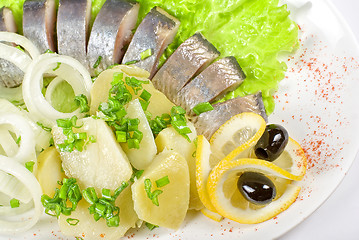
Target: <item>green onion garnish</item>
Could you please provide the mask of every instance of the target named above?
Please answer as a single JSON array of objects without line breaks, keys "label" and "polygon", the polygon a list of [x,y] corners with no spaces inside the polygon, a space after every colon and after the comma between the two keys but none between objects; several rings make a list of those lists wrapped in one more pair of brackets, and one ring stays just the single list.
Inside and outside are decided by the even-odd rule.
[{"label": "green onion garnish", "polygon": [[213,110],[214,109],[212,105],[208,102],[204,102],[197,104],[192,110],[196,115],[200,115],[202,113]]},{"label": "green onion garnish", "polygon": [[23,48],[20,46],[16,46],[16,48],[23,52],[25,52]]},{"label": "green onion garnish", "polygon": [[13,198],[10,200],[10,204],[11,208],[18,208],[20,205],[20,201],[17,199]]},{"label": "green onion garnish", "polygon": [[80,106],[81,111],[80,112],[82,113],[87,112],[91,109],[90,108],[88,104],[88,100],[87,98],[84,94],[80,94],[82,95],[75,96],[75,101],[77,106]]},{"label": "green onion garnish", "polygon": [[52,51],[53,50],[48,49],[44,52],[47,53],[56,53]]},{"label": "green onion garnish", "polygon": [[133,61],[129,61],[124,64],[126,65],[131,65],[139,62],[139,60],[131,60]]},{"label": "green onion garnish", "polygon": [[48,132],[51,132],[53,130],[50,128],[45,126],[41,123],[40,122],[36,122],[36,124],[42,128],[44,130]]},{"label": "green onion garnish", "polygon": [[60,68],[61,64],[62,63],[58,62],[56,67],[51,70],[55,71],[58,70]]},{"label": "green onion garnish", "polygon": [[66,220],[69,225],[74,226],[78,224],[79,223],[79,219],[69,218],[66,219]]},{"label": "green onion garnish", "polygon": [[142,52],[141,51],[140,57],[141,55],[141,60],[143,60],[153,55],[153,52],[151,48],[150,48],[146,50]]},{"label": "green onion garnish", "polygon": [[19,136],[16,141],[16,144],[19,145],[21,141],[21,136]]},{"label": "green onion garnish", "polygon": [[152,202],[154,205],[159,206],[158,197],[158,195],[162,194],[163,192],[162,190],[158,190],[158,189],[152,192],[151,193],[152,183],[149,178],[144,180],[145,190],[146,192],[148,197]]},{"label": "green onion garnish", "polygon": [[140,98],[147,102],[150,100],[151,94],[151,92],[150,94],[147,90],[143,90],[143,91],[140,96]]},{"label": "green onion garnish", "polygon": [[170,183],[168,176],[164,176],[166,177],[163,177],[155,181],[157,187],[161,187],[165,186]]},{"label": "green onion garnish", "polygon": [[31,172],[33,172],[33,167],[35,163],[34,161],[30,161],[25,163],[25,167]]},{"label": "green onion garnish", "polygon": [[102,56],[99,56],[96,61],[94,65],[93,64],[93,69],[96,69],[98,67],[102,60]]},{"label": "green onion garnish", "polygon": [[127,141],[127,137],[125,136],[127,136],[126,132],[122,131],[116,131],[116,138],[117,142],[125,142]]},{"label": "green onion garnish", "polygon": [[148,222],[145,223],[145,224],[148,229],[152,231],[154,229],[159,227],[159,226],[152,224]]},{"label": "green onion garnish", "polygon": [[134,168],[133,169],[133,173],[131,177],[130,181],[133,182],[141,177],[144,171],[145,170],[138,170]]}]

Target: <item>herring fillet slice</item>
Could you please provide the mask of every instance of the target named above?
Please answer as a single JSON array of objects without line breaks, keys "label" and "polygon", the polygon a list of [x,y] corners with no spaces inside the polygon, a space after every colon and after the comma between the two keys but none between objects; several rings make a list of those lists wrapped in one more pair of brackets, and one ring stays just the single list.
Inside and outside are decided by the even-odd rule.
[{"label": "herring fillet slice", "polygon": [[130,42],[132,35],[132,31],[135,27],[138,15],[139,8],[139,4],[134,4],[124,0],[107,0],[102,7],[94,22],[90,35],[87,51],[87,56],[89,64],[89,69],[91,69],[91,75],[95,75],[93,67],[99,57],[103,57],[96,69],[99,72],[104,70],[109,66],[120,62],[124,54],[124,47]]},{"label": "herring fillet slice", "polygon": [[59,5],[57,19],[57,29],[58,51],[59,54],[70,56],[76,59],[86,66],[86,50],[88,35],[88,31],[89,23],[91,16],[91,0],[78,0],[74,1],[70,0],[60,0]]},{"label": "herring fillet slice", "polygon": [[260,115],[267,121],[267,117],[263,103],[262,96],[261,92],[253,95],[248,95],[244,97],[238,97],[228,100],[224,102],[213,105],[214,110],[202,113],[194,119],[194,124],[196,128],[198,135],[203,135],[209,140],[216,130],[233,116],[243,112],[253,112]]},{"label": "herring fillet slice", "polygon": [[40,52],[44,52],[48,49],[54,52],[56,51],[55,36],[56,12],[56,5],[55,0],[28,0],[24,2],[23,11],[23,35],[33,42]]},{"label": "herring fillet slice", "polygon": [[[175,36],[179,27],[180,23],[177,19],[170,15],[159,7],[155,7],[150,11],[142,21],[138,27],[130,43],[122,61],[123,65],[124,64],[135,61],[134,66],[135,65],[149,72],[150,74],[150,80],[157,70],[158,65],[160,57],[163,53],[166,47],[171,43]],[[150,49],[153,54],[144,59],[141,59],[141,53],[142,53]]]},{"label": "herring fillet slice", "polygon": [[153,85],[167,96],[171,101],[187,83],[191,79],[199,72],[200,72],[205,68],[220,55],[219,51],[200,33],[196,33],[181,44],[156,73],[152,80]]},{"label": "herring fillet slice", "polygon": [[179,91],[174,98],[174,103],[182,106],[186,110],[189,115],[194,115],[192,109],[198,104],[204,102],[212,102],[224,96],[227,92],[235,89],[242,83],[245,78],[245,75],[234,56],[229,56],[221,59],[213,63],[202,72]]},{"label": "herring fillet slice", "polygon": [[[24,76],[24,73],[15,65],[9,61],[0,58],[0,87],[12,88],[20,85]],[[3,7],[5,8],[0,9],[0,31],[17,32],[17,28],[14,17],[11,10],[9,8]]]}]

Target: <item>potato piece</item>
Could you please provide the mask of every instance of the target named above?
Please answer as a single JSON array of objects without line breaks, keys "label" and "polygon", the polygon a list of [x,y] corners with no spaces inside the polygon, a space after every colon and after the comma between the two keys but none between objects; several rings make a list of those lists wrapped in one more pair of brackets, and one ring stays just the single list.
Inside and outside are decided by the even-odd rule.
[{"label": "potato piece", "polygon": [[155,88],[152,83],[148,84],[144,84],[143,87],[146,90],[151,94],[150,102],[147,109],[152,115],[153,117],[160,116],[165,113],[170,113],[172,107],[175,106],[163,93],[156,89]]},{"label": "potato piece", "polygon": [[55,147],[49,147],[39,154],[37,161],[38,165],[36,177],[39,182],[44,194],[49,196],[53,196],[55,192],[55,189],[59,187],[57,182],[62,180],[66,177],[64,173],[61,168],[61,159],[59,154]]},{"label": "potato piece", "polygon": [[[79,204],[74,212],[72,212],[70,216],[60,215],[58,222],[62,233],[68,236],[75,236],[83,238],[87,240],[95,240],[99,239],[110,240],[116,240],[120,238],[131,228],[135,227],[136,223],[138,219],[136,212],[134,210],[134,204],[132,198],[131,188],[128,186],[120,195],[116,200],[116,204],[120,209],[120,225],[117,227],[107,227],[105,219],[100,219],[97,223],[94,219],[93,215],[90,214],[88,208],[90,204],[83,200],[79,202]],[[66,220],[69,218],[73,218],[79,220],[78,224],[74,226],[69,225]]]},{"label": "potato piece", "polygon": [[188,134],[191,141],[190,143],[172,127],[167,128],[161,131],[156,138],[155,141],[159,152],[163,151],[164,149],[168,149],[173,150],[181,154],[187,161],[189,169],[190,179],[190,198],[189,209],[199,210],[203,208],[203,205],[199,197],[196,185],[196,162],[195,158],[193,154],[196,150],[196,146],[193,142],[197,136],[196,131],[194,125],[190,122],[186,122],[193,133]]},{"label": "potato piece", "polygon": [[[103,188],[114,190],[124,181],[128,181],[132,174],[132,168],[126,155],[116,140],[114,134],[104,121],[100,119],[93,119],[92,117],[83,119],[83,126],[77,129],[73,128],[73,132],[86,132],[88,137],[92,135],[96,137],[96,143],[90,143],[80,152],[76,150],[69,152],[59,152],[62,160],[62,165],[66,175],[70,177],[76,178],[81,188],[94,187],[99,191]],[[52,130],[54,141],[56,147],[63,142],[66,137],[63,133],[63,129],[59,127],[55,126]]]},{"label": "potato piece", "polygon": [[145,169],[152,161],[155,156],[157,152],[157,148],[154,139],[153,134],[141,105],[138,99],[130,101],[126,107],[127,117],[133,119],[137,118],[141,121],[138,126],[138,130],[142,132],[143,136],[139,149],[129,149],[127,143],[121,143],[122,148],[127,155],[131,163],[136,169],[141,170]]}]

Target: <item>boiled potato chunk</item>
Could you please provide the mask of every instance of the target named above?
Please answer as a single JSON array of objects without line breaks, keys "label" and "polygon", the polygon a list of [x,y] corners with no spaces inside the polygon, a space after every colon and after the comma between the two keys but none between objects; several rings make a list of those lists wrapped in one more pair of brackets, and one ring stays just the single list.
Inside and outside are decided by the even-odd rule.
[{"label": "boiled potato chunk", "polygon": [[167,128],[161,131],[156,138],[155,140],[159,153],[165,149],[170,149],[175,151],[181,154],[187,161],[189,169],[190,179],[190,198],[189,209],[199,210],[203,208],[203,205],[199,197],[196,185],[196,161],[194,155],[195,150],[196,152],[196,147],[193,141],[197,136],[196,131],[194,126],[191,122],[187,122],[188,125],[192,132],[188,136],[192,142],[189,142],[172,127]]},{"label": "boiled potato chunk", "polygon": [[[188,209],[189,199],[189,175],[187,161],[178,152],[165,150],[158,155],[156,157],[148,168],[144,171],[142,175],[132,186],[132,195],[134,203],[134,208],[139,218],[140,219],[159,226],[174,229],[178,229],[181,225],[186,215]],[[154,204],[147,194],[145,188],[145,181],[147,178],[152,182],[151,192],[158,190],[164,191],[158,195],[158,206]],[[155,182],[160,179],[167,176],[170,183],[161,187],[157,187]]]},{"label": "boiled potato chunk", "polygon": [[[79,128],[73,128],[73,132],[86,132],[88,137],[92,135],[96,138],[96,142],[90,143],[80,152],[76,150],[69,152],[60,152],[62,163],[66,176],[76,178],[81,188],[84,189],[88,187],[95,187],[95,189],[100,191],[103,188],[114,190],[124,181],[128,181],[131,177],[132,173],[132,168],[126,155],[116,140],[113,132],[102,119],[94,119],[90,117],[82,120],[83,127]],[[56,148],[59,144],[63,143],[66,138],[61,127],[54,126],[52,132],[54,141]],[[82,124],[79,120],[77,124]]]},{"label": "boiled potato chunk", "polygon": [[148,84],[143,84],[144,89],[148,91],[151,95],[151,97],[149,101],[150,102],[147,108],[147,110],[151,113],[153,117],[158,116],[160,116],[165,113],[170,114],[171,110],[172,107],[175,106],[165,95],[154,87],[152,83]]},{"label": "boiled potato chunk", "polygon": [[139,170],[143,170],[151,163],[157,152],[157,148],[154,139],[152,131],[148,122],[146,116],[138,99],[135,99],[128,103],[126,107],[127,114],[126,116],[131,119],[139,118],[140,122],[138,126],[138,130],[142,132],[143,136],[142,140],[139,145],[139,149],[133,148],[129,149],[127,143],[121,143],[122,148],[127,155],[129,160],[134,167]]},{"label": "boiled potato chunk", "polygon": [[53,196],[57,187],[59,187],[57,183],[59,181],[61,181],[66,177],[64,173],[61,169],[61,159],[59,154],[55,147],[49,147],[39,154],[37,159],[38,167],[36,177],[39,182],[44,194],[49,196]]},{"label": "boiled potato chunk", "polygon": [[[62,233],[69,236],[75,236],[80,237],[87,240],[95,240],[99,239],[110,240],[116,240],[120,238],[131,228],[135,227],[138,218],[134,209],[132,198],[131,188],[127,187],[120,195],[116,200],[116,204],[120,209],[119,215],[120,219],[120,223],[118,227],[107,227],[105,219],[100,219],[97,223],[94,219],[93,215],[90,214],[88,208],[90,205],[85,201],[80,201],[79,204],[74,212],[72,212],[70,216],[60,215],[58,222]],[[67,218],[73,218],[79,220],[78,224],[74,226],[67,223]]]}]

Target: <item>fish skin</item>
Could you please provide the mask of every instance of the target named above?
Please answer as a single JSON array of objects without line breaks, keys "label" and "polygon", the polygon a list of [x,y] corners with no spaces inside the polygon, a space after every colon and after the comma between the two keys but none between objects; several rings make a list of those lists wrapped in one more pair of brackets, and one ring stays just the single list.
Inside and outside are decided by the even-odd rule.
[{"label": "fish skin", "polygon": [[[12,88],[20,85],[24,76],[24,74],[17,66],[10,62],[4,59],[0,59],[0,87]],[[17,30],[16,24],[14,18],[10,9],[6,8],[2,8],[1,10],[0,8],[0,31],[16,32]]]},{"label": "fish skin", "polygon": [[[133,65],[135,65],[149,72],[150,74],[150,80],[156,72],[159,61],[160,58],[168,44],[173,41],[179,27],[180,23],[177,19],[167,13],[159,7],[155,7],[147,14],[138,27],[131,41],[122,61],[123,64],[133,61],[138,61]],[[152,49],[152,55],[141,61],[141,53],[149,49]]]},{"label": "fish skin", "polygon": [[183,107],[189,115],[194,115],[192,109],[198,104],[204,102],[212,102],[216,100],[221,99],[227,92],[235,89],[242,83],[245,78],[245,75],[238,63],[235,57],[230,56],[221,59],[213,63],[202,72],[179,91],[174,99],[174,103]]},{"label": "fish skin", "polygon": [[57,30],[58,52],[59,54],[71,56],[81,62],[86,67],[86,52],[88,35],[88,31],[89,23],[91,16],[91,0],[60,0],[59,5],[57,19]]},{"label": "fish skin", "polygon": [[232,117],[238,114],[245,112],[253,112],[262,116],[267,123],[268,119],[266,114],[262,98],[261,91],[256,94],[252,95],[248,95],[244,97],[238,97],[228,100],[224,102],[213,105],[214,110],[203,113],[193,119],[198,135],[203,135],[209,140],[211,137],[219,128],[222,125]]},{"label": "fish skin", "polygon": [[100,55],[102,59],[99,65],[96,69],[98,71],[103,71],[109,66],[120,62],[125,52],[122,48],[129,43],[132,37],[132,31],[135,27],[137,20],[139,8],[139,4],[134,4],[124,0],[107,0],[102,7],[94,22],[89,39],[87,55],[90,71],[91,69],[91,75],[95,75],[93,67]]},{"label": "fish skin", "polygon": [[194,76],[205,68],[212,62],[219,57],[220,53],[201,33],[196,33],[181,44],[167,60],[161,68],[157,72],[155,76],[153,77],[152,82],[155,87],[166,95],[172,101],[177,94]]},{"label": "fish skin", "polygon": [[23,9],[23,35],[33,42],[40,52],[44,52],[49,49],[54,52],[56,51],[55,35],[56,15],[56,7],[55,0],[28,0],[24,2]]}]

